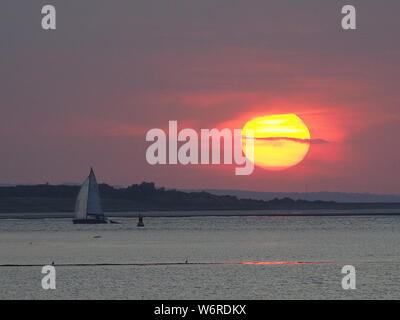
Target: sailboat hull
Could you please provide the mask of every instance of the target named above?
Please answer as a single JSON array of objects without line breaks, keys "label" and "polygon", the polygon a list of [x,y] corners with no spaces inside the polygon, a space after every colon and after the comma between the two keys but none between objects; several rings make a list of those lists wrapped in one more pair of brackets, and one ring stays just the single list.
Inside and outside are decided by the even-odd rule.
[{"label": "sailboat hull", "polygon": [[109,222],[105,219],[73,219],[73,224],[106,224]]}]

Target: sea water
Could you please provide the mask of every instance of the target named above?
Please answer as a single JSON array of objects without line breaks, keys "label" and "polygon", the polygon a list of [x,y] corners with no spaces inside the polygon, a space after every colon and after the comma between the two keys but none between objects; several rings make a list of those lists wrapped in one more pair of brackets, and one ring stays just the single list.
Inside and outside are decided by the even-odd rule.
[{"label": "sea water", "polygon": [[[170,218],[144,217],[145,228],[136,228],[137,219],[113,218],[122,224],[90,225],[73,225],[71,219],[0,219],[0,265],[12,264],[17,266],[0,267],[0,299],[400,299],[400,216],[306,217],[204,217]],[[41,266],[54,262],[56,270],[56,290],[43,290],[41,284],[42,277]],[[344,290],[341,284],[344,276],[341,272],[343,265],[353,265],[356,270],[356,290]],[[133,264],[129,265],[107,265],[103,264]]]}]

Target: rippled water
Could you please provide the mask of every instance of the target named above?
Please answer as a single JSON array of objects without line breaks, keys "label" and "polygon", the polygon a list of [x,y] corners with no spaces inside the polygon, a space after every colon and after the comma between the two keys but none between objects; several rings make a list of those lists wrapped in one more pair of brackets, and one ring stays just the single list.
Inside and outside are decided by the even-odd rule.
[{"label": "rippled water", "polygon": [[[181,218],[145,218],[146,227],[142,229],[136,228],[136,219],[117,219],[123,224],[93,225],[75,225],[68,219],[0,220],[0,264],[33,264],[44,265],[55,261],[57,273],[57,290],[45,290],[41,289],[41,267],[0,267],[0,299],[23,299],[82,299],[303,299],[341,299],[354,298],[381,299],[385,298],[400,299],[400,216],[372,217],[203,217]],[[341,268],[347,264],[355,265],[357,273],[357,290],[345,290],[341,289]],[[57,264],[83,264],[117,263],[148,264],[125,266],[57,266]],[[252,264],[243,262],[316,262],[311,264]],[[174,263],[171,265],[153,265],[158,263]],[[189,264],[180,264],[187,259]]]}]

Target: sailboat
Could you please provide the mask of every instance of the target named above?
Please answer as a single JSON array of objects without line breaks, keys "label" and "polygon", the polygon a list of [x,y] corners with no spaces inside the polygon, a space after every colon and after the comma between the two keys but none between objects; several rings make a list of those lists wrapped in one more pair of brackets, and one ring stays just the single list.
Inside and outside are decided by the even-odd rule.
[{"label": "sailboat", "polygon": [[97,224],[108,223],[108,221],[104,214],[102,210],[100,197],[99,193],[98,186],[94,172],[91,167],[89,175],[82,185],[76,200],[75,209],[75,219],[73,219],[73,224]]}]

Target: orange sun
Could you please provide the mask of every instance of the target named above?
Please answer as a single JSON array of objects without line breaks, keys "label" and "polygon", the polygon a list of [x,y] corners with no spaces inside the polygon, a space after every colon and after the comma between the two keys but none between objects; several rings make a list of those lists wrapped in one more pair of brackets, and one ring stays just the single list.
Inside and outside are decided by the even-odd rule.
[{"label": "orange sun", "polygon": [[[310,133],[304,122],[296,114],[283,114],[279,115],[273,115],[254,118],[246,123],[242,130],[243,144],[242,148],[246,156],[257,165],[269,170],[283,170],[294,166],[301,162],[309,151],[310,145]],[[244,145],[246,139],[252,139],[248,130],[252,130],[254,137],[254,158],[249,156]]]}]

